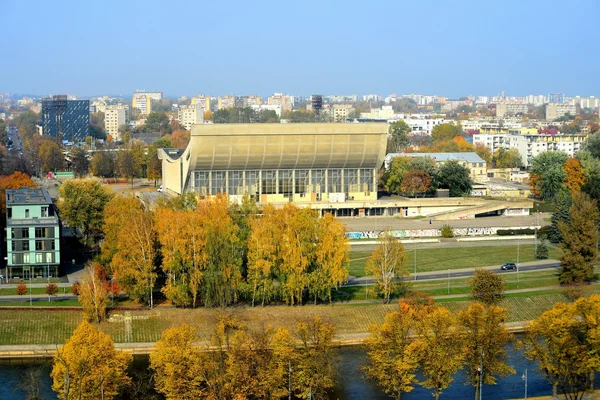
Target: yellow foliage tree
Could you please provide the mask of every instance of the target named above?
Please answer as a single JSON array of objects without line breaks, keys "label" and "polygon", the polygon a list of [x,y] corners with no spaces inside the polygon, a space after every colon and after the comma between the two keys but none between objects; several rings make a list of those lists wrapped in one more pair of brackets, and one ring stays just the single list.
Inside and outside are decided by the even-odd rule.
[{"label": "yellow foliage tree", "polygon": [[564,165],[563,169],[566,175],[565,180],[565,186],[573,193],[580,191],[581,188],[585,182],[585,178],[584,176],[583,169],[579,161],[575,158],[568,158]]},{"label": "yellow foliage tree", "polygon": [[405,257],[404,248],[401,242],[387,231],[379,237],[377,246],[365,267],[365,272],[369,275],[374,276],[377,282],[377,290],[383,297],[384,303],[389,303],[392,294],[398,290],[404,284],[402,278],[408,275],[408,271],[403,268]]},{"label": "yellow foliage tree", "polygon": [[110,265],[113,257],[117,251],[119,233],[128,222],[132,214],[142,210],[142,204],[139,200],[132,196],[117,195],[104,206],[104,213],[102,229],[104,236],[101,247],[101,259],[104,265]]},{"label": "yellow foliage tree", "polygon": [[116,350],[110,337],[84,320],[75,330],[72,335],[63,346],[58,349],[54,357],[54,363],[51,375],[53,382],[52,389],[57,392],[60,399],[67,400],[81,400],[112,399],[118,394],[119,388],[128,384],[130,380],[126,373],[128,365],[131,361],[131,355]]},{"label": "yellow foliage tree", "polygon": [[84,269],[82,280],[78,287],[78,301],[82,304],[84,312],[88,321],[92,321],[98,323],[102,321],[106,315],[106,309],[108,302],[106,282],[102,278],[103,269],[97,262],[89,262]]}]

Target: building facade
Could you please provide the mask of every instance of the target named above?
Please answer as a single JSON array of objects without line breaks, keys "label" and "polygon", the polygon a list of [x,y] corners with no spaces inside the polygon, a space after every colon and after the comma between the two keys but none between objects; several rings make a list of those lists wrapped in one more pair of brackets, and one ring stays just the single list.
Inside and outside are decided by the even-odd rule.
[{"label": "building facade", "polygon": [[152,97],[144,93],[134,93],[132,100],[132,108],[135,108],[139,110],[141,115],[149,115],[152,111]]},{"label": "building facade", "polygon": [[126,107],[122,105],[113,105],[105,107],[105,127],[106,133],[119,142],[122,138],[118,128],[128,123],[128,111]]},{"label": "building facade", "polygon": [[574,104],[558,103],[550,103],[546,105],[546,120],[552,121],[557,119],[567,114],[574,116],[576,113],[576,107]]},{"label": "building facade", "polygon": [[6,190],[6,210],[7,258],[8,279],[17,278],[25,279],[57,277],[60,263],[60,228],[59,219],[55,212],[52,201],[46,189],[21,188],[14,190]]},{"label": "building facade", "polygon": [[523,103],[516,103],[500,102],[496,104],[496,116],[499,117],[511,116],[519,114],[524,114],[528,112],[528,108],[527,104]]},{"label": "building facade", "polygon": [[286,204],[290,202],[311,204],[315,208],[335,208],[335,204],[356,201],[377,200],[377,173],[385,157],[387,123],[367,124],[320,124],[308,123],[304,124],[216,124],[192,126],[190,142],[185,150],[164,149],[159,152],[163,169],[163,188],[173,193],[193,192],[204,198],[225,192],[232,201],[239,201],[246,193],[260,203]]},{"label": "building facade", "polygon": [[207,96],[202,95],[195,97],[191,98],[191,100],[190,104],[193,105],[199,104],[206,111],[211,111],[211,98]]},{"label": "building facade", "polygon": [[181,125],[185,127],[185,129],[190,130],[192,125],[197,124],[203,123],[204,119],[204,109],[198,101],[195,105],[183,106],[179,107],[178,112],[178,119]]},{"label": "building facade", "polygon": [[332,106],[333,118],[334,122],[345,122],[347,118],[349,118],[352,113],[353,113],[354,109],[351,104],[335,104]]},{"label": "building facade", "polygon": [[65,96],[53,96],[49,98],[42,99],[42,131],[44,135],[48,135],[61,140],[74,141],[79,141],[84,140],[89,134],[90,115],[89,100],[67,100]]}]

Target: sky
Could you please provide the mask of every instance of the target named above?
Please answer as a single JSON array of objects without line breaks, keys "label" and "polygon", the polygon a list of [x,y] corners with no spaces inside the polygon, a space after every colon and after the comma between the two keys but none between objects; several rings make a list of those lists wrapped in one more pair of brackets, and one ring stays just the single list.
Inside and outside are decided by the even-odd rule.
[{"label": "sky", "polygon": [[211,1],[188,0],[0,0],[0,92],[26,93],[40,95],[67,93],[79,96],[108,95],[130,96],[137,89],[160,91],[171,97],[204,94],[214,96],[230,94],[267,96],[275,92],[307,96],[311,94],[433,94],[455,98],[468,95],[496,95],[503,91],[508,95],[563,93],[569,96],[600,96],[600,0],[463,0],[392,0],[388,1],[280,0]]}]

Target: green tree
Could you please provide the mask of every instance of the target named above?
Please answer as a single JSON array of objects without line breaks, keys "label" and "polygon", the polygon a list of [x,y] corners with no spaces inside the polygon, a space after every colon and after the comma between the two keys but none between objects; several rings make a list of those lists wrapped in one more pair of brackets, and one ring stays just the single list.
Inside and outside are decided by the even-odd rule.
[{"label": "green tree", "polygon": [[472,188],[472,183],[469,168],[461,165],[458,161],[451,160],[444,163],[439,170],[439,181],[440,187],[449,189],[449,193],[450,197],[459,197],[471,194]]},{"label": "green tree", "polygon": [[161,139],[156,139],[153,143],[153,145],[157,148],[169,148],[173,147],[172,144],[170,137],[170,136],[167,135],[160,138]]},{"label": "green tree", "polygon": [[481,268],[476,268],[474,276],[467,281],[471,288],[471,295],[474,299],[487,304],[495,304],[503,297],[504,285],[504,277],[498,274],[498,273]]},{"label": "green tree", "polygon": [[146,172],[147,179],[154,181],[154,187],[157,183],[157,180],[161,179],[162,175],[162,163],[157,154],[158,152],[158,148],[155,144],[148,147],[146,158],[146,163],[147,167]]},{"label": "green tree", "polygon": [[377,246],[372,255],[367,262],[365,269],[366,273],[374,277],[377,282],[377,291],[383,297],[384,303],[389,303],[391,296],[399,290],[404,288],[406,284],[402,278],[409,275],[408,271],[403,266],[405,259],[404,248],[400,240],[386,231],[379,237]]},{"label": "green tree", "polygon": [[594,200],[600,200],[600,158],[595,158],[589,151],[585,150],[577,153],[576,157],[579,160],[583,170],[584,178],[584,184],[581,189],[583,191],[589,194]]},{"label": "green tree", "polygon": [[[480,302],[473,302],[466,310],[459,312],[458,318],[461,326],[465,350],[464,354],[466,368],[467,383],[475,387],[475,398],[479,399],[479,385],[481,377],[484,384],[496,384],[496,376],[502,376],[515,373],[514,369],[506,363],[507,359],[506,345],[510,342],[511,336],[504,324],[508,315],[505,309],[492,305],[486,305]],[[477,372],[480,364],[483,368],[482,375]]]},{"label": "green tree", "polygon": [[518,150],[513,148],[508,150],[501,148],[494,153],[493,160],[494,166],[497,168],[519,168],[524,166],[523,163],[522,158]]},{"label": "green tree", "polygon": [[139,159],[137,158],[135,153],[130,148],[129,150],[119,151],[117,161],[119,174],[123,177],[131,180],[132,188],[134,178],[140,177],[142,172],[142,166]]},{"label": "green tree", "polygon": [[426,172],[430,179],[428,191],[434,191],[438,188],[439,184],[437,162],[431,157],[413,157],[412,160],[410,169]]},{"label": "green tree", "polygon": [[403,120],[401,120],[390,123],[388,132],[390,136],[389,141],[388,139],[387,153],[398,153],[409,144],[409,134],[411,130],[410,126]]},{"label": "green tree", "polygon": [[569,212],[570,218],[570,222],[559,221],[558,225],[562,238],[562,242],[561,246],[563,253],[561,260],[561,267],[559,280],[563,284],[568,284],[588,282],[592,281],[594,277],[594,264],[597,259],[597,253],[598,231],[597,226],[599,216],[597,202],[584,193],[575,193],[573,196],[573,203]]},{"label": "green tree", "polygon": [[546,239],[542,238],[536,249],[535,256],[536,259],[548,259],[548,255],[549,253]]},{"label": "green tree", "polygon": [[588,136],[586,141],[585,143],[584,150],[588,151],[591,155],[593,157],[597,159],[600,159],[600,132],[598,132]]},{"label": "green tree", "polygon": [[71,169],[77,177],[81,177],[87,175],[90,167],[90,162],[88,158],[87,153],[84,149],[80,147],[76,147],[71,153]]},{"label": "green tree", "polygon": [[38,156],[42,164],[42,172],[52,172],[59,171],[64,169],[64,156],[57,143],[52,140],[44,140],[39,149]]},{"label": "green tree", "polygon": [[453,123],[446,123],[437,125],[432,129],[431,138],[434,143],[447,141],[451,140],[455,137],[462,135],[462,129],[460,125],[456,125]]},{"label": "green tree", "polygon": [[564,185],[566,174],[563,167],[568,158],[567,153],[560,151],[546,151],[533,158],[531,164],[530,174],[538,178],[531,179],[532,190],[537,194],[544,199],[553,199]]},{"label": "green tree", "polygon": [[169,123],[169,119],[164,112],[151,112],[147,117],[144,126],[144,130],[150,133],[159,133],[162,135],[171,133],[171,128]]},{"label": "green tree", "polygon": [[99,151],[92,156],[91,166],[91,170],[94,175],[99,176],[105,178],[114,177],[116,174],[116,158],[114,153],[105,151]]},{"label": "green tree", "polygon": [[402,180],[406,172],[410,171],[412,164],[412,158],[400,156],[393,158],[388,172],[387,170],[382,179],[385,179],[385,184],[386,190],[392,193],[400,194],[401,190]]},{"label": "green tree", "polygon": [[85,245],[91,245],[100,233],[102,228],[104,207],[107,202],[114,196],[113,192],[107,187],[94,180],[83,180],[75,179],[67,181],[61,185],[59,192],[58,208],[59,208],[62,220],[71,227],[78,230],[82,236],[82,240]]},{"label": "green tree", "polygon": [[559,221],[567,222],[568,223],[570,219],[570,215],[569,215],[572,204],[572,196],[571,192],[563,188],[556,197],[556,205],[555,210],[551,218],[551,224],[550,228],[548,232],[548,239],[553,243],[557,243],[561,242],[562,238],[558,225]]}]

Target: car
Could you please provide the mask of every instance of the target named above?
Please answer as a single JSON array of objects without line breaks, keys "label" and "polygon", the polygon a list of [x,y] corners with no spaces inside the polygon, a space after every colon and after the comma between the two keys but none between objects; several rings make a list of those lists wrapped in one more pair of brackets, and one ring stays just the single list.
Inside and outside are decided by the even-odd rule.
[{"label": "car", "polygon": [[514,263],[506,263],[501,266],[501,270],[509,270],[516,269],[516,264]]},{"label": "car", "polygon": [[158,192],[162,192],[163,191],[163,187],[161,184],[157,190]]}]

